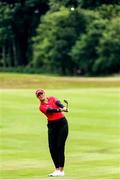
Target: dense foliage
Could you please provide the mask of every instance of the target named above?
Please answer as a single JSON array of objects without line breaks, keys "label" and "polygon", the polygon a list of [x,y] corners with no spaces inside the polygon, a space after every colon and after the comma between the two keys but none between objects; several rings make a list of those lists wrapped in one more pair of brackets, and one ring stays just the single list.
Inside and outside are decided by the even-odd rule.
[{"label": "dense foliage", "polygon": [[108,0],[95,0],[97,1],[89,0],[44,0],[2,0],[0,3],[0,65],[1,69],[14,67],[16,69],[19,67],[26,68],[29,72],[30,68],[32,72],[38,72],[38,70],[48,72],[57,73],[65,75],[108,75],[120,72],[120,59],[119,55],[120,49],[120,2],[117,0],[106,1]]}]

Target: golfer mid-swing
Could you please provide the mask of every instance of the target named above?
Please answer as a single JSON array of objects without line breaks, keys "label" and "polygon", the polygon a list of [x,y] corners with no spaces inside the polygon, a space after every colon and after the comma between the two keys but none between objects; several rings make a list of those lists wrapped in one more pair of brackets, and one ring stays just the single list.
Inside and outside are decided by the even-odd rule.
[{"label": "golfer mid-swing", "polygon": [[52,97],[47,97],[44,90],[43,89],[39,89],[36,91],[36,95],[37,97],[40,101],[40,108],[39,106],[40,111],[46,115],[48,120],[48,125],[47,123],[48,129],[48,140],[50,153],[55,166],[55,171],[52,173],[48,175],[50,176],[64,176],[64,172],[65,154],[65,143],[68,133],[68,124],[63,112],[68,112],[68,109],[63,105],[61,103],[56,97],[50,96]]}]

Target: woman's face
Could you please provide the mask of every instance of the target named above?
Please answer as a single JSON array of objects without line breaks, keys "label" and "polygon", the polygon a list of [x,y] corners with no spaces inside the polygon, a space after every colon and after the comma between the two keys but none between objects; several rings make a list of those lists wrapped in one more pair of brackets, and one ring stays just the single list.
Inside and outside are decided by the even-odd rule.
[{"label": "woman's face", "polygon": [[37,96],[40,101],[44,101],[45,99],[45,93],[39,93],[41,94],[37,94],[39,95]]}]

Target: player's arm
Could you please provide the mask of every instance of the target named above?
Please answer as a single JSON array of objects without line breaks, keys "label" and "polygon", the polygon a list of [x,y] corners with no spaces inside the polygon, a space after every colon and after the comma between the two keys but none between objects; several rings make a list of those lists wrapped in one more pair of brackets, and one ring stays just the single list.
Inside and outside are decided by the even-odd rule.
[{"label": "player's arm", "polygon": [[62,111],[61,108],[56,108],[58,109],[54,108],[47,108],[46,112],[48,113],[52,113],[61,112]]},{"label": "player's arm", "polygon": [[63,108],[64,108],[64,106],[58,99],[55,103],[58,107]]},{"label": "player's arm", "polygon": [[60,107],[62,113],[63,112],[68,112],[68,109],[58,100],[55,102],[58,107]]}]

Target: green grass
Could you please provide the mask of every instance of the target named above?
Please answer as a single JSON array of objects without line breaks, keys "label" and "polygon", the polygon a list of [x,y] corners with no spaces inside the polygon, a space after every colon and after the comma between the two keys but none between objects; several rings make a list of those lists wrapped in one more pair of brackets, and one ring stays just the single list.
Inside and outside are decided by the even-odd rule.
[{"label": "green grass", "polygon": [[60,89],[79,88],[97,88],[101,87],[105,88],[116,87],[120,87],[120,76],[116,77],[108,77],[104,78],[100,77],[98,78],[94,77],[90,78],[92,77],[83,78],[85,77],[62,77],[42,75],[21,74],[13,73],[0,73],[0,87],[3,89],[10,89],[8,88],[15,89],[29,89],[33,88],[35,89],[39,87],[42,87],[50,89]]},{"label": "green grass", "polygon": [[[70,112],[65,114],[69,122],[69,136],[66,145],[66,152],[65,177],[53,178],[54,179],[70,180],[74,179],[89,180],[101,180],[120,179],[120,134],[119,130],[120,126],[120,89],[118,86],[101,88],[101,86],[87,88],[88,79],[84,79],[85,87],[75,87],[71,83],[71,87],[62,89],[49,88],[46,90],[48,94],[57,96],[62,102],[65,97],[69,102],[69,106]],[[1,119],[0,128],[0,180],[7,179],[36,179],[47,180],[51,179],[46,175],[52,171],[54,167],[50,157],[47,142],[47,129],[46,124],[47,122],[45,116],[40,113],[38,109],[39,103],[34,94],[35,89],[24,89],[24,83],[20,85],[22,89],[12,89],[14,86],[10,87],[11,89],[0,89],[0,121]],[[98,85],[99,79],[95,78]],[[72,81],[69,77],[67,81]],[[103,84],[107,80],[103,79]],[[40,78],[42,77],[38,76],[36,77]],[[16,77],[10,77],[14,79]]]}]

